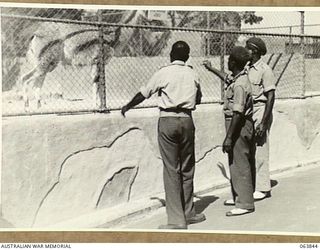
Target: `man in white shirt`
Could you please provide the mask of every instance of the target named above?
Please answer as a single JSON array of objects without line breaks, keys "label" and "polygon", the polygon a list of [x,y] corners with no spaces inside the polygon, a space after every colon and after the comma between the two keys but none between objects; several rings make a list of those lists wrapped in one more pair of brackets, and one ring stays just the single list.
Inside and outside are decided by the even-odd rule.
[{"label": "man in white shirt", "polygon": [[124,117],[127,111],[155,93],[158,93],[158,106],[160,110],[160,117],[158,123],[158,139],[160,151],[164,166],[163,174],[166,202],[166,210],[168,218],[168,223],[159,227],[161,229],[187,229],[188,224],[196,223],[206,220],[204,214],[196,214],[193,199],[193,183],[195,167],[195,149],[194,144],[195,132],[195,128],[192,117],[192,112],[201,101],[200,81],[198,76],[191,66],[186,65],[189,55],[190,49],[187,43],[183,41],[179,41],[173,44],[170,54],[170,65],[163,67],[152,76],[147,85],[142,87],[132,100],[126,105],[122,107],[121,113]]},{"label": "man in white shirt", "polygon": [[248,71],[248,77],[252,87],[252,94],[254,102],[254,110],[253,119],[255,123],[256,135],[256,185],[254,194],[254,198],[256,201],[271,197],[271,189],[269,169],[269,134],[272,121],[272,111],[275,99],[275,78],[271,68],[261,59],[266,54],[267,50],[265,43],[262,39],[255,37],[251,37],[246,42],[246,47],[251,53],[251,57],[252,59]]}]

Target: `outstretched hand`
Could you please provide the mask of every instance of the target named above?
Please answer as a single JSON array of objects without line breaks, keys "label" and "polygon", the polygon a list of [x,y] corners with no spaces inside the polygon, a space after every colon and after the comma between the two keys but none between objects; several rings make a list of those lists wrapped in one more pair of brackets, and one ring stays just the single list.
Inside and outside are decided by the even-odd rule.
[{"label": "outstretched hand", "polygon": [[265,134],[267,130],[267,126],[263,123],[261,123],[257,126],[256,131],[256,136],[259,137],[263,137]]},{"label": "outstretched hand", "polygon": [[127,106],[128,105],[123,106],[121,109],[121,113],[123,117],[126,117],[125,114],[129,109]]},{"label": "outstretched hand", "polygon": [[222,148],[223,153],[230,153],[232,150],[232,139],[227,137],[226,137],[223,143]]},{"label": "outstretched hand", "polygon": [[206,69],[211,69],[212,67],[212,65],[210,61],[208,60],[204,60],[202,64],[204,65]]}]

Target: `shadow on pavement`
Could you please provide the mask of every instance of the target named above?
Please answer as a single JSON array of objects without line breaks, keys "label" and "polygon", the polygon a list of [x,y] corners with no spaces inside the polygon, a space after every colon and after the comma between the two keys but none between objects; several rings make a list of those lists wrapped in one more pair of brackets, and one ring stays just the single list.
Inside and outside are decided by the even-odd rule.
[{"label": "shadow on pavement", "polygon": [[[196,195],[195,197],[200,199],[194,202],[195,206],[196,213],[200,213],[204,211],[209,205],[219,199],[219,197],[213,195],[209,196],[200,196]],[[157,197],[152,197],[149,199],[154,200],[158,200],[164,207],[166,204],[165,200]]]},{"label": "shadow on pavement", "polygon": [[270,183],[271,181],[271,186],[272,188],[278,185],[278,181],[276,180],[271,180]]},{"label": "shadow on pavement", "polygon": [[161,204],[163,206],[167,205],[166,204],[165,199],[164,199],[157,197],[152,197],[149,199],[154,200],[158,200]]},{"label": "shadow on pavement", "polygon": [[198,196],[196,197],[200,199],[199,200],[195,202],[195,209],[197,214],[202,212],[212,203],[219,199],[219,197],[212,195],[210,196],[204,196],[202,197]]}]

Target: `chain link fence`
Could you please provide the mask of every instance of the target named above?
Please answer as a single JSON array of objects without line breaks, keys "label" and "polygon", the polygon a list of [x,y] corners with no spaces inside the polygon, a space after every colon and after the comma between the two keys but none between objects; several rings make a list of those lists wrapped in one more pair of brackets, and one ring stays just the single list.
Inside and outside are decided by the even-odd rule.
[{"label": "chain link fence", "polygon": [[[226,70],[228,54],[234,45],[244,45],[247,38],[255,35],[261,37],[266,43],[269,52],[262,58],[272,67],[276,77],[277,91],[277,98],[302,98],[308,95],[316,95],[320,93],[320,86],[318,82],[320,71],[320,37],[289,34],[268,33],[264,31],[241,31],[241,21],[245,18],[252,21],[255,17],[251,12],[177,12],[159,11],[154,13],[142,10],[104,10],[92,11],[77,9],[45,9],[1,8],[2,88],[2,112],[3,116],[16,115],[92,111],[102,112],[120,108],[129,101],[140,88],[160,67],[169,63],[169,54],[172,44],[180,39],[186,41],[191,46],[191,53],[188,62],[200,74],[204,103],[221,102],[221,82],[203,67],[202,60],[209,59],[214,67]],[[156,96],[140,104],[141,107],[156,107]],[[168,18],[157,18],[162,15]]]}]

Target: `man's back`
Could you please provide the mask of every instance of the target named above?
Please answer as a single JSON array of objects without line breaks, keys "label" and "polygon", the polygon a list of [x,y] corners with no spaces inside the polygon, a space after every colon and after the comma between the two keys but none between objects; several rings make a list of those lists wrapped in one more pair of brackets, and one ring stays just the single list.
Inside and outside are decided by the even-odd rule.
[{"label": "man's back", "polygon": [[199,86],[200,81],[198,76],[196,72],[189,66],[187,66],[184,62],[176,60],[169,65],[162,67],[159,71],[155,73],[146,86],[141,88],[141,93],[147,98],[151,96],[154,93],[158,92],[159,96],[159,107],[164,109],[173,108],[181,108],[193,110],[195,109],[196,101],[196,97]]}]

